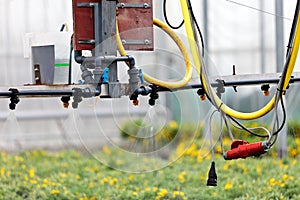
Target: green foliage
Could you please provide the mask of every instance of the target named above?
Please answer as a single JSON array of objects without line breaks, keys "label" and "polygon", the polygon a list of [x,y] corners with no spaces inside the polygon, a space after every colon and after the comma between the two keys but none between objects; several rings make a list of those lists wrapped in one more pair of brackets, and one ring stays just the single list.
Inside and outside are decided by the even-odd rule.
[{"label": "green foliage", "polygon": [[207,187],[206,182],[211,160],[209,158],[201,160],[196,159],[191,156],[184,156],[174,163],[167,167],[158,171],[138,174],[131,174],[110,169],[106,167],[92,157],[82,155],[74,151],[65,151],[57,153],[49,153],[42,151],[33,151],[31,152],[26,152],[16,155],[12,155],[2,152],[0,158],[1,163],[0,170],[0,199],[78,199],[82,200],[89,199],[171,199],[175,200],[192,199],[289,199],[299,199],[300,189],[299,182],[300,162],[296,159],[290,159],[280,160],[267,157],[260,159],[254,159],[252,158],[233,161],[226,161],[221,158],[215,159],[218,178],[218,187]]},{"label": "green foliage", "polygon": [[[73,150],[54,153],[39,151],[22,152],[18,154],[10,154],[0,151],[0,199],[72,199],[85,200],[108,199],[130,199],[134,200],[145,199],[170,199],[174,200],[195,199],[214,199],[218,200],[229,199],[263,199],[267,200],[276,199],[300,199],[300,187],[300,165],[299,161],[300,153],[300,140],[298,136],[299,125],[295,122],[288,125],[290,136],[288,141],[289,147],[288,151],[289,157],[283,160],[276,159],[276,152],[273,148],[268,154],[258,158],[251,158],[229,161],[225,161],[221,156],[221,149],[218,143],[215,149],[217,153],[215,158],[218,181],[218,187],[206,187],[207,176],[211,161],[211,156],[203,146],[204,140],[200,137],[202,133],[200,126],[170,122],[167,126],[161,129],[159,133],[167,133],[177,140],[172,157],[178,159],[164,168],[153,172],[132,174],[114,170],[113,166],[132,167],[135,162],[125,155],[107,147],[102,148],[101,155],[107,155],[112,163],[106,163],[108,167],[89,155],[83,155]],[[230,147],[231,141],[227,136],[224,140],[225,150]],[[137,129],[128,126],[124,132],[137,133]],[[136,122],[136,127],[147,127],[141,122]],[[240,137],[252,140],[250,136],[244,135],[241,131]],[[187,143],[187,139],[194,138],[193,143]],[[152,160],[148,160],[144,162],[146,166]],[[159,158],[153,160],[159,163]],[[123,136],[129,140],[130,136]],[[161,139],[156,135],[155,138]],[[256,126],[252,124],[247,126]]]}]

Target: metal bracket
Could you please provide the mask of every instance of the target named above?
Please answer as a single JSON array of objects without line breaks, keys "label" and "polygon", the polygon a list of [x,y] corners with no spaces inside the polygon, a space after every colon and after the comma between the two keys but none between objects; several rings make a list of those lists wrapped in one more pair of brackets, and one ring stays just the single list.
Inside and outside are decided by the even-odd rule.
[{"label": "metal bracket", "polygon": [[117,6],[119,8],[143,8],[147,9],[151,8],[151,4],[146,3],[142,4],[136,4],[122,3],[118,3]]},{"label": "metal bracket", "polygon": [[78,44],[91,44],[91,45],[95,44],[95,40],[78,40]]},{"label": "metal bracket", "polygon": [[152,41],[150,40],[122,40],[122,44],[125,45],[151,45],[152,43]]},{"label": "metal bracket", "polygon": [[84,3],[77,3],[77,7],[88,7],[92,8],[93,7],[97,4],[99,3],[90,3],[92,2],[88,3],[82,2]]}]

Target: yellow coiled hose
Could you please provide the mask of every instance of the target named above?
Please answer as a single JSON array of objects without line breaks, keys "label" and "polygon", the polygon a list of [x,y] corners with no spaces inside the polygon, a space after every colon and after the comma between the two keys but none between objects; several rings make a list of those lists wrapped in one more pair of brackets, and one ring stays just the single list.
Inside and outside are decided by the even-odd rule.
[{"label": "yellow coiled hose", "polygon": [[[212,92],[211,98],[213,98],[213,102],[215,102],[217,107],[221,109],[226,114],[235,118],[245,120],[250,120],[259,118],[263,116],[273,109],[275,101],[275,95],[264,107],[257,111],[249,113],[245,113],[234,110],[223,103],[222,101],[210,87],[211,87],[206,81],[203,75],[203,86],[206,92]],[[200,76],[201,66],[201,62],[199,54],[195,40],[194,34],[190,18],[187,2],[186,0],[180,0],[183,15],[185,24],[186,32],[189,40],[189,44],[193,59],[195,65],[198,73]],[[296,33],[292,51],[290,60],[285,81],[283,91],[287,88],[295,65],[298,54],[299,49],[300,37],[300,18],[299,16],[297,23]]]},{"label": "yellow coiled hose", "polygon": [[[150,83],[154,84],[158,86],[165,87],[171,89],[179,88],[185,85],[191,80],[192,76],[193,69],[189,57],[188,52],[183,43],[180,39],[175,33],[175,32],[162,22],[158,19],[154,19],[153,22],[154,24],[166,32],[175,42],[179,48],[184,58],[185,63],[186,67],[186,71],[185,75],[182,80],[175,82],[170,82],[162,81],[152,77],[151,76],[144,73],[143,74],[146,81]],[[127,54],[123,46],[119,33],[118,29],[118,25],[117,24],[116,38],[118,51],[122,56],[126,56]]]}]

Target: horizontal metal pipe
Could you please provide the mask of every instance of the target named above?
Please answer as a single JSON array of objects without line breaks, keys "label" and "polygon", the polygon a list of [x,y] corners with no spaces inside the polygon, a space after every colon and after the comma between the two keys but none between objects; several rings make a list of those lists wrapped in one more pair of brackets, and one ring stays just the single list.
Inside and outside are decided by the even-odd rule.
[{"label": "horizontal metal pipe", "polygon": [[[269,78],[271,79],[252,80],[245,80],[227,81],[221,80],[221,82],[212,82],[211,85],[213,87],[218,87],[222,86],[227,87],[252,85],[267,84],[277,84],[280,80],[280,78]],[[185,90],[192,89],[197,89],[202,88],[202,84],[198,83],[194,83],[196,84],[189,84],[183,87],[177,89],[173,89],[171,90],[167,88],[162,87],[158,87],[158,92],[173,91]],[[300,82],[300,78],[298,77],[296,78],[291,78],[290,83],[299,82]]]},{"label": "horizontal metal pipe", "polygon": [[[74,91],[72,90],[21,90],[17,92],[19,93],[14,93],[11,91],[1,91],[0,93],[0,97],[10,97],[14,95],[18,96],[19,97],[40,97],[51,96],[55,97],[60,96],[72,96],[74,95]],[[96,90],[95,95],[95,96],[99,96],[100,95],[100,91]]]}]

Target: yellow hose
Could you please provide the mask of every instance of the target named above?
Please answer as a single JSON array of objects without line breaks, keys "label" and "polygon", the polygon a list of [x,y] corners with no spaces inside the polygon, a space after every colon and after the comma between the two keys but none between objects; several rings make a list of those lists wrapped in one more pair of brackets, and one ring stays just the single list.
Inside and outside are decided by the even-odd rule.
[{"label": "yellow hose", "polygon": [[[250,120],[259,118],[263,116],[273,109],[275,101],[275,96],[271,99],[269,103],[259,110],[254,112],[248,113],[239,112],[232,109],[223,103],[219,97],[213,91],[213,98],[217,105],[223,112],[232,117],[244,120]],[[186,32],[188,36],[190,48],[192,53],[193,60],[197,70],[198,74],[200,74],[200,70],[201,66],[200,58],[198,52],[192,27],[190,17],[186,0],[180,0],[183,15],[185,23]],[[283,90],[285,90],[288,85],[295,65],[298,54],[299,49],[300,37],[300,18],[299,16],[297,23],[296,33],[290,61],[288,67],[287,74]],[[205,90],[208,91],[208,86],[205,81],[203,84]]]},{"label": "yellow hose", "polygon": [[[186,71],[185,75],[182,80],[175,82],[168,82],[162,81],[152,77],[151,76],[144,73],[143,74],[146,81],[150,83],[154,84],[158,86],[165,87],[171,89],[179,88],[185,85],[191,80],[193,71],[191,63],[188,54],[188,52],[185,47],[183,43],[180,39],[175,33],[175,32],[162,22],[158,19],[154,19],[153,22],[154,24],[164,30],[175,42],[179,48],[184,58],[185,63],[186,67]],[[117,26],[116,36],[117,46],[118,50],[122,56],[126,56],[127,54],[122,44],[118,29],[118,24]]]}]

